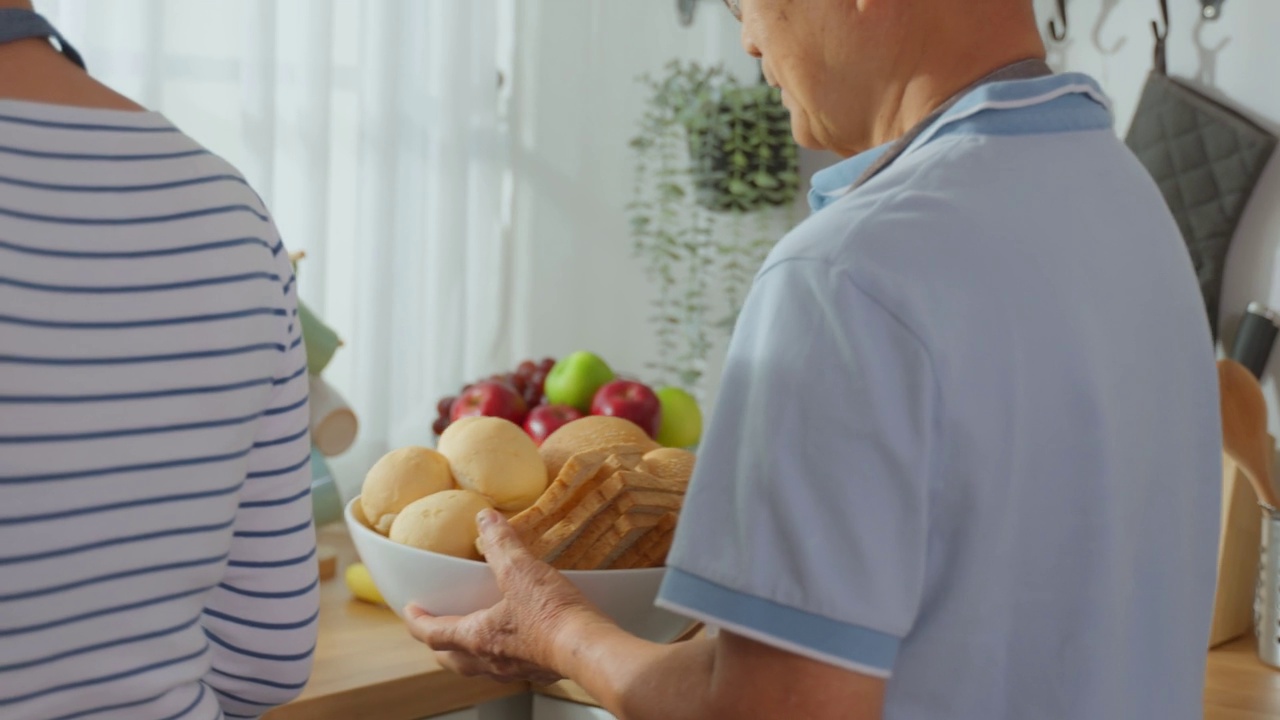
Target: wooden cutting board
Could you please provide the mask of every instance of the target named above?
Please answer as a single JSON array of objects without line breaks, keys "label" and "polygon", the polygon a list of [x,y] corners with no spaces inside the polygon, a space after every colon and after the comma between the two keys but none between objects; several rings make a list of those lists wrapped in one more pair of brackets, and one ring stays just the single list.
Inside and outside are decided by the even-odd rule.
[{"label": "wooden cutting board", "polygon": [[1222,510],[1218,559],[1217,584],[1209,647],[1213,648],[1252,632],[1253,618],[1253,605],[1260,553],[1262,511],[1258,503],[1257,495],[1249,482],[1233,461],[1224,452],[1222,479]]}]

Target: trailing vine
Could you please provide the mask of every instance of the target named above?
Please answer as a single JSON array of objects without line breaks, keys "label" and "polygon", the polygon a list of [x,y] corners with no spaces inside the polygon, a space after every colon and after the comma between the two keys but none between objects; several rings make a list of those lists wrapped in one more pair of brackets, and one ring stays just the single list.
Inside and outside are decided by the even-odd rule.
[{"label": "trailing vine", "polygon": [[721,67],[672,61],[659,79],[647,74],[639,79],[651,93],[631,145],[636,157],[634,199],[629,205],[634,253],[645,262],[647,276],[657,289],[652,316],[659,358],[648,367],[660,383],[680,386],[701,398],[708,357],[718,339],[731,331],[752,279],[774,243],[795,223],[795,200],[798,190],[797,149],[791,137],[789,117],[777,91],[762,84],[740,84]]}]

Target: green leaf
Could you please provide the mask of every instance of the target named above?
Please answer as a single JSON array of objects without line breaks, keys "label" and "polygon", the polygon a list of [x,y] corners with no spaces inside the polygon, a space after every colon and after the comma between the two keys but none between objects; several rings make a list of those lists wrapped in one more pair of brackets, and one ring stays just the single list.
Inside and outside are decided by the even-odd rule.
[{"label": "green leaf", "polygon": [[768,189],[779,188],[781,185],[780,181],[767,173],[762,171],[755,174],[751,179],[757,187]]},{"label": "green leaf", "polygon": [[686,194],[685,190],[679,185],[675,183],[667,182],[659,186],[659,191],[664,200],[676,200],[684,198]]}]

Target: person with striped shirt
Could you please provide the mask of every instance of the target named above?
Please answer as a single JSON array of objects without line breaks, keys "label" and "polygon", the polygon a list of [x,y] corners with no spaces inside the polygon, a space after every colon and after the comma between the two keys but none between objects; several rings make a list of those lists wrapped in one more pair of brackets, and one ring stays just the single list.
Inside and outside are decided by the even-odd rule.
[{"label": "person with striped shirt", "polygon": [[237,171],[167,122],[91,79],[76,54],[26,1],[0,0],[0,718],[7,720],[209,720],[256,717],[296,696],[307,681],[316,640],[318,584],[310,490],[307,375],[290,260],[266,207]]}]

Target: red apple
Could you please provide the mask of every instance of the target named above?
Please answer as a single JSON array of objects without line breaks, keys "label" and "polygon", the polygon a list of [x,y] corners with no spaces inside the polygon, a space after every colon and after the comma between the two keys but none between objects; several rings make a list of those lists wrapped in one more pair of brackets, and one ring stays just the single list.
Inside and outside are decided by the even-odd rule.
[{"label": "red apple", "polygon": [[451,421],[455,421],[462,417],[475,416],[488,416],[504,418],[519,425],[524,422],[528,409],[523,397],[505,382],[489,380],[485,380],[472,385],[454,401],[450,417]]},{"label": "red apple", "polygon": [[565,405],[541,405],[533,408],[529,411],[524,424],[524,429],[537,445],[541,445],[546,438],[562,426],[572,421],[585,417],[582,412],[573,407]]},{"label": "red apple", "polygon": [[620,379],[611,381],[599,388],[592,400],[590,410],[592,415],[604,415],[618,417],[629,420],[639,426],[651,437],[655,437],[661,424],[661,403],[654,391],[645,384],[631,380]]}]

